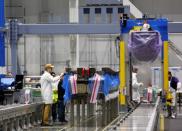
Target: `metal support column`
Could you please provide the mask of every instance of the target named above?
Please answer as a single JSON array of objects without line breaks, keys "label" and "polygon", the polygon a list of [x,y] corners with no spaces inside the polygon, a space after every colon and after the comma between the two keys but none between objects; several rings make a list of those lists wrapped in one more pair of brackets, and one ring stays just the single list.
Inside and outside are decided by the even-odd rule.
[{"label": "metal support column", "polygon": [[116,116],[120,115],[119,114],[119,102],[117,97],[115,100],[117,104],[116,109],[116,114],[117,112]]},{"label": "metal support column", "polygon": [[106,117],[107,119],[106,114],[107,114],[106,110],[106,106],[105,99],[102,99],[102,126],[108,125],[107,124],[107,122]]},{"label": "metal support column", "polygon": [[[78,23],[79,21],[79,0],[69,0],[69,22],[72,23]],[[76,67],[79,67],[79,34],[77,34],[74,36],[76,40],[76,62],[75,60]]]},{"label": "metal support column", "polygon": [[112,121],[113,117],[114,109],[112,111],[111,108],[114,108],[113,100],[112,98],[110,101],[109,109],[110,113],[110,121]]},{"label": "metal support column", "polygon": [[8,127],[7,122],[4,122],[3,125],[3,131],[8,131]]},{"label": "metal support column", "polygon": [[113,98],[114,104],[114,118],[118,117],[117,116],[117,111],[118,107],[117,109],[118,106],[116,97],[114,100]]},{"label": "metal support column", "polygon": [[44,117],[42,115],[44,114],[40,113],[39,112],[42,112],[43,110],[43,106],[41,104],[38,108],[38,111],[40,111],[36,113],[38,113],[38,117],[37,116],[38,120],[37,118],[37,122],[39,125],[42,121],[42,117]]},{"label": "metal support column", "polygon": [[26,113],[25,117],[25,121],[26,129],[30,128],[29,127],[29,123],[28,116]]},{"label": "metal support column", "polygon": [[112,24],[117,24],[118,16],[118,10],[116,6],[115,8],[114,6],[113,11]]},{"label": "metal support column", "polygon": [[116,97],[115,99],[113,99],[114,108],[114,112],[113,116],[114,120],[117,116],[117,112],[118,106],[117,101],[118,101]]},{"label": "metal support column", "polygon": [[79,35],[77,33],[76,38],[76,67],[79,67],[80,66],[79,62],[80,56],[79,44],[80,46],[79,39]]},{"label": "metal support column", "polygon": [[110,114],[111,116],[110,107],[110,101],[109,99],[106,103],[107,107],[107,125],[110,121],[110,116],[111,118]]},{"label": "metal support column", "polygon": [[31,122],[31,115],[29,113],[27,116],[27,124],[28,128],[31,128],[32,127]]},{"label": "metal support column", "polygon": [[16,131],[20,131],[21,130],[20,125],[20,117],[17,117],[15,123],[15,127]]},{"label": "metal support column", "polygon": [[94,114],[94,104],[90,104],[90,116],[93,116]]},{"label": "metal support column", "polygon": [[81,125],[80,124],[80,99],[77,99],[77,104],[76,102],[77,106],[77,126]]},{"label": "metal support column", "polygon": [[22,119],[21,123],[22,125],[22,129],[27,129],[26,122],[26,116],[24,116],[26,115],[22,116],[21,120]]},{"label": "metal support column", "polygon": [[17,49],[18,35],[18,21],[16,19],[12,19],[11,21],[10,19],[10,40],[11,52],[11,56],[12,70],[11,70],[13,75],[15,76],[17,73]]},{"label": "metal support column", "polygon": [[29,128],[33,127],[33,116],[31,112],[29,115]]},{"label": "metal support column", "polygon": [[70,116],[70,126],[74,126],[74,100],[72,98],[71,102],[71,106],[70,109],[71,107]]},{"label": "metal support column", "polygon": [[35,111],[32,115],[33,123],[34,126],[38,125],[37,124],[36,116]]},{"label": "metal support column", "polygon": [[[111,122],[114,118],[115,112],[115,101],[114,100],[116,99],[111,99],[111,108],[110,106],[111,114]],[[111,109],[112,107],[113,109],[114,110]]]},{"label": "metal support column", "polygon": [[14,126],[14,120],[12,119],[10,119],[9,125],[10,131],[15,131]]},{"label": "metal support column", "polygon": [[89,101],[89,97],[87,100],[87,118],[91,117],[90,116],[90,109],[91,105]]},{"label": "metal support column", "polygon": [[129,100],[132,101],[133,100],[132,95],[132,56],[130,51],[129,54]]},{"label": "metal support column", "polygon": [[107,16],[106,7],[102,7],[101,10],[102,15],[101,16],[102,18],[102,22],[106,24],[107,22]]},{"label": "metal support column", "polygon": [[90,19],[89,23],[94,24],[96,23],[95,8],[92,7],[91,9],[90,7],[89,21]]},{"label": "metal support column", "polygon": [[163,48],[163,88],[165,93],[167,93],[169,89],[168,82],[168,41],[164,41]]},{"label": "metal support column", "polygon": [[[5,74],[6,69],[5,68],[5,46],[4,31],[3,33],[1,29],[0,31],[0,75],[3,74]],[[4,28],[5,24],[4,8],[4,0],[0,0],[0,28]]]},{"label": "metal support column", "polygon": [[82,99],[82,121],[86,120],[85,119],[85,101],[86,100]]},{"label": "metal support column", "polygon": [[119,97],[120,103],[121,105],[125,105],[126,104],[125,95],[126,78],[125,71],[126,73],[125,68],[125,45],[124,41],[120,41],[120,45],[119,43],[120,47],[120,63],[119,61],[120,64],[119,69],[120,69],[119,73],[120,79],[120,93]]}]

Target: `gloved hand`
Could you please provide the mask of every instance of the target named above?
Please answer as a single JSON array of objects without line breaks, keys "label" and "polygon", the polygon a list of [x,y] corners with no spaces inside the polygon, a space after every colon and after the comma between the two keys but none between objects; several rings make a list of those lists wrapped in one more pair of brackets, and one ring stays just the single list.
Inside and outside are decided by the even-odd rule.
[{"label": "gloved hand", "polygon": [[60,79],[63,79],[64,73],[61,73],[60,75]]},{"label": "gloved hand", "polygon": [[140,86],[141,88],[144,84],[142,82],[138,84],[140,84]]}]

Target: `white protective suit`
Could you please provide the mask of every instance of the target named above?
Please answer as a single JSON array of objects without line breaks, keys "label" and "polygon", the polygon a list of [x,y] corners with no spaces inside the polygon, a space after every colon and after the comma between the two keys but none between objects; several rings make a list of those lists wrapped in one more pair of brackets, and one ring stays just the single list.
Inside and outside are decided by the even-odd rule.
[{"label": "white protective suit", "polygon": [[149,31],[150,25],[146,23],[145,23],[142,28],[141,31],[145,31],[143,32],[148,31]]},{"label": "white protective suit", "polygon": [[40,80],[41,86],[41,91],[43,102],[46,104],[52,104],[53,102],[52,94],[53,94],[52,88],[54,87],[52,85],[55,81],[56,83],[59,79],[60,81],[61,76],[59,76],[53,77],[49,72],[45,71],[43,75],[42,75]]},{"label": "white protective suit", "polygon": [[133,101],[140,102],[140,98],[139,87],[143,86],[143,83],[139,83],[137,79],[137,73],[132,73],[132,91],[133,89],[132,93],[132,97]]}]

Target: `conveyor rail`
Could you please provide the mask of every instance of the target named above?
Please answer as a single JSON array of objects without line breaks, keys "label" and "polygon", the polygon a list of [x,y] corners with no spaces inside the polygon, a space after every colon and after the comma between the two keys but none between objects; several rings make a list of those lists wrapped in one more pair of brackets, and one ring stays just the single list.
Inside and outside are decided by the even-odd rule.
[{"label": "conveyor rail", "polygon": [[137,107],[130,115],[129,113],[127,114],[119,120],[114,124],[113,124],[106,129],[104,130],[111,131],[117,130],[124,131],[128,131],[132,130],[139,131],[154,131],[156,129],[157,121],[159,117],[159,108],[160,98],[159,96],[155,104],[149,104],[141,103],[139,107]]},{"label": "conveyor rail", "polygon": [[26,129],[33,126],[34,125],[38,125],[36,124],[40,123],[41,117],[42,103],[34,103],[32,104],[27,104],[29,105],[21,104],[15,104],[11,105],[3,106],[0,107],[0,125],[2,130],[4,131],[11,130],[16,129],[14,130],[22,129]]}]

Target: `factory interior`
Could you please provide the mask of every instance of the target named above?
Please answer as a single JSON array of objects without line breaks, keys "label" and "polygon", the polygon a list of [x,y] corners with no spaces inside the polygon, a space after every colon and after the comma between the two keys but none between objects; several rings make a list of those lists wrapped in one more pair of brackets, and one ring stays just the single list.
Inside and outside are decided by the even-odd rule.
[{"label": "factory interior", "polygon": [[0,131],[182,131],[182,47],[181,43],[182,39],[182,1],[178,0],[0,0]]}]

